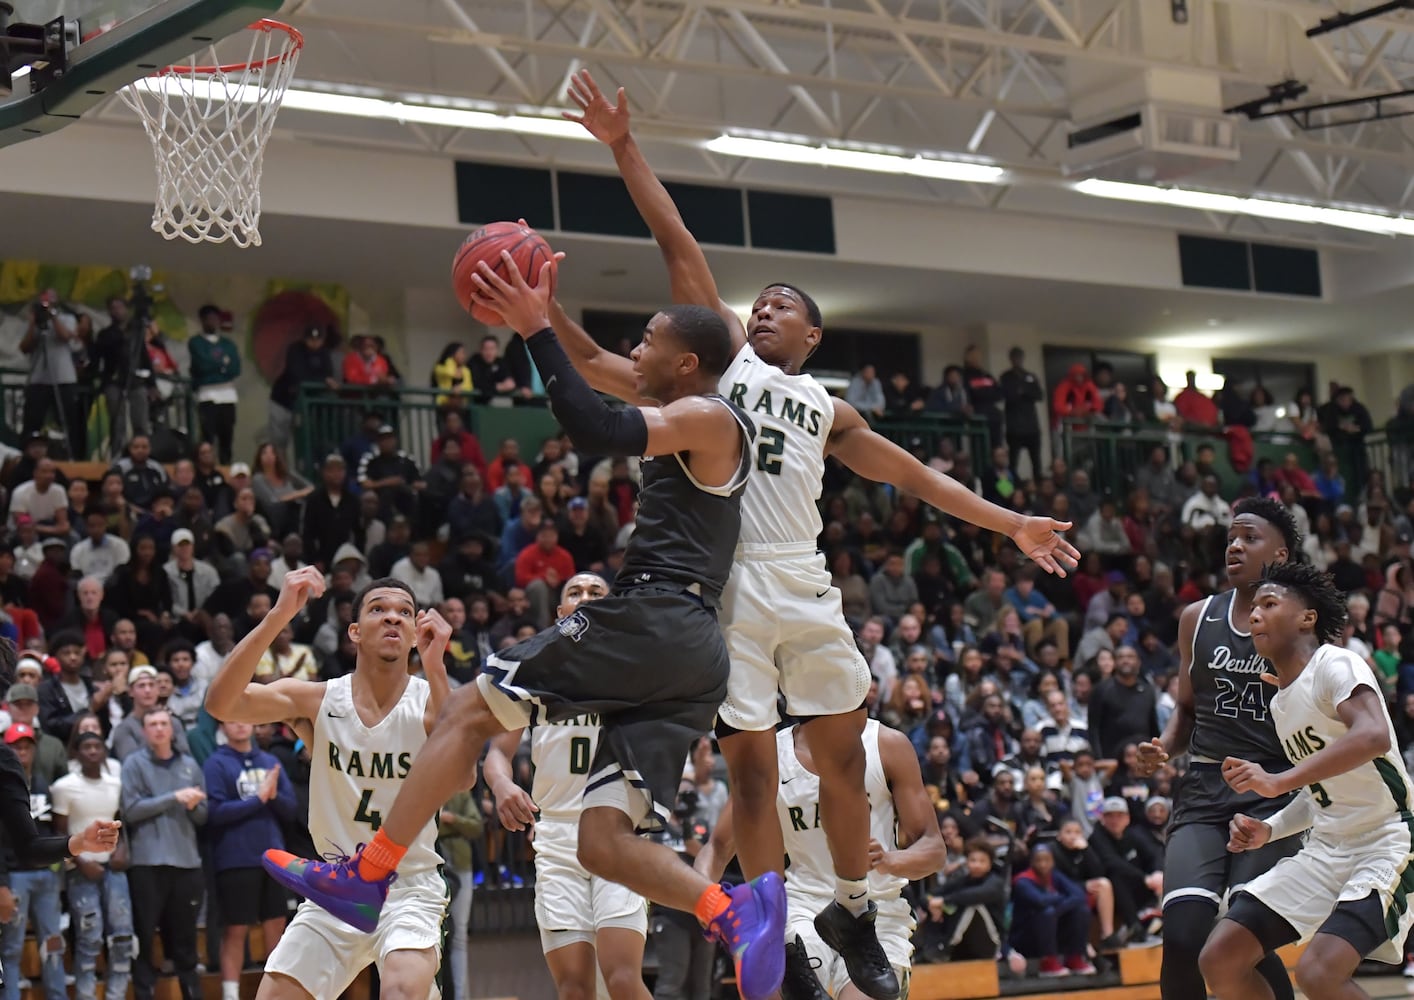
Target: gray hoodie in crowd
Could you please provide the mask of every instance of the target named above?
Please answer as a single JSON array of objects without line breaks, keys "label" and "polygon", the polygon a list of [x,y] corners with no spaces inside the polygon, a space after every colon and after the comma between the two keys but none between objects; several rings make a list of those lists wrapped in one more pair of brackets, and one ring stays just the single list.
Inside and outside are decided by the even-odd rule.
[{"label": "gray hoodie in crowd", "polygon": [[166,760],[157,759],[149,748],[143,748],[122,761],[121,818],[129,835],[131,862],[133,866],[165,866],[198,870],[202,865],[195,828],[205,823],[208,809],[205,799],[189,811],[174,797],[177,790],[190,787],[206,788],[202,769],[191,756],[178,752]]}]

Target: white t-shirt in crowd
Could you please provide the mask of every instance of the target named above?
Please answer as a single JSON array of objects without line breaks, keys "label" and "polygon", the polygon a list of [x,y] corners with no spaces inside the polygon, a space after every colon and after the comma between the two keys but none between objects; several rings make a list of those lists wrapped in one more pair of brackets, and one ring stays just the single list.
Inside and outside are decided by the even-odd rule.
[{"label": "white t-shirt in crowd", "polygon": [[[72,773],[60,778],[50,786],[50,796],[54,814],[68,816],[68,827],[71,835],[82,831],[95,820],[112,820],[118,816],[121,794],[121,779],[105,769],[99,779],[89,779],[81,773]],[[79,855],[86,860],[105,863],[111,858],[111,852],[97,853],[85,852]]]}]

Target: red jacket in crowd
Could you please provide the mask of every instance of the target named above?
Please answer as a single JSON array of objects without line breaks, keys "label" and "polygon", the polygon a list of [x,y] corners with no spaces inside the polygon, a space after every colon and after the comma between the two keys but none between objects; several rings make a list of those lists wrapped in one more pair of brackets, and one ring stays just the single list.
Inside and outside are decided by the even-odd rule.
[{"label": "red jacket in crowd", "polygon": [[1076,364],[1071,367],[1068,377],[1057,386],[1052,395],[1052,411],[1058,425],[1063,418],[1085,416],[1102,412],[1103,404],[1098,388],[1090,377],[1084,365]]}]

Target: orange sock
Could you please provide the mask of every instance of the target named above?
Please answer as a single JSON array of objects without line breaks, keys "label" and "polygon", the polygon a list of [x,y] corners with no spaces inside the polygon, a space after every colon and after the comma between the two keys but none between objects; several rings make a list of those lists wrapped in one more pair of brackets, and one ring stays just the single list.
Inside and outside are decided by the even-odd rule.
[{"label": "orange sock", "polygon": [[407,847],[396,844],[380,829],[366,846],[359,857],[358,876],[366,881],[378,881],[386,877],[395,870],[407,852]]},{"label": "orange sock", "polygon": [[713,884],[703,891],[695,905],[695,914],[704,927],[710,924],[712,920],[728,909],[731,903],[731,898],[719,884]]}]

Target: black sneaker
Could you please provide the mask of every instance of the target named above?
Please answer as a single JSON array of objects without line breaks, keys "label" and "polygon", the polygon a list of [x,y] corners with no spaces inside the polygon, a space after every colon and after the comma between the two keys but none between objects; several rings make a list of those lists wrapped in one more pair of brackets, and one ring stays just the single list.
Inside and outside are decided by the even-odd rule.
[{"label": "black sneaker", "polygon": [[1121,929],[1102,939],[1095,948],[1100,953],[1116,952],[1123,949],[1127,943],[1128,937],[1127,929]]},{"label": "black sneaker", "polygon": [[865,912],[856,918],[837,902],[833,902],[815,917],[814,925],[822,940],[843,958],[851,983],[872,1000],[899,1000],[900,988],[897,977],[876,935],[875,926],[877,908],[872,900]]},{"label": "black sneaker", "polygon": [[780,991],[782,1000],[830,1000],[829,995],[821,983],[815,972],[817,961],[811,959],[800,936],[798,934],[793,941],[786,944],[785,949],[786,957],[785,974]]}]

